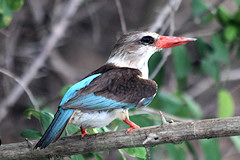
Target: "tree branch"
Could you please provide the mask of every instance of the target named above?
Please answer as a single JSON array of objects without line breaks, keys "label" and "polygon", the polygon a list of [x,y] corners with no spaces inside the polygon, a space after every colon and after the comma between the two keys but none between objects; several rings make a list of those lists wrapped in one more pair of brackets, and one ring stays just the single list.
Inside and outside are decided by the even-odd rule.
[{"label": "tree branch", "polygon": [[[78,8],[84,1],[85,0],[73,0],[69,1],[65,8],[64,13],[58,22],[51,27],[51,34],[46,39],[45,44],[42,51],[39,55],[33,62],[31,66],[26,70],[21,79],[23,87],[27,87],[35,76],[53,50],[56,46],[59,41],[64,35],[65,32],[69,25],[70,20],[74,15],[76,12]],[[1,114],[0,117],[0,121],[6,116],[7,112],[7,108],[15,103],[19,98],[22,94],[24,92],[22,87],[18,85],[17,85],[10,91],[9,96],[4,99],[0,104],[1,108],[0,109]]]},{"label": "tree branch", "polygon": [[[169,36],[173,36],[175,29],[175,13],[180,5],[181,1],[182,0],[176,1],[171,0],[169,3],[171,11],[172,12],[168,13],[170,17],[170,24],[167,24],[167,26],[170,25],[170,29]],[[167,49],[163,54],[163,57],[159,63],[150,76],[150,79],[153,79],[158,73],[167,60],[168,58],[171,54],[171,49]],[[166,31],[164,30],[166,29],[162,30],[163,31],[160,35],[164,33]],[[166,11],[168,11],[167,8]],[[164,18],[163,16],[162,18]]]},{"label": "tree branch", "polygon": [[2,73],[7,76],[13,79],[21,86],[28,96],[34,108],[34,109],[39,110],[39,106],[38,106],[36,101],[31,91],[28,87],[23,85],[21,80],[14,75],[14,74],[7,70],[2,68],[0,68],[0,73]]},{"label": "tree branch", "polygon": [[120,1],[121,0],[115,0],[116,5],[118,10],[120,21],[121,27],[123,34],[126,34],[127,33],[127,29],[125,20],[122,8]]},{"label": "tree branch", "polygon": [[[240,135],[240,117],[236,117],[215,119],[202,120],[190,122],[179,122],[171,123],[167,125],[163,125],[147,127],[134,130],[127,134],[123,131],[101,133],[88,135],[82,140],[80,140],[80,136],[71,136],[62,138],[55,143],[52,144],[45,149],[41,150],[33,150],[28,147],[28,143],[25,142],[12,144],[2,145],[0,148],[0,159],[12,160],[21,159],[27,160],[32,159],[48,158],[56,156],[67,156],[91,152],[105,151],[110,150],[123,148],[140,147],[148,147],[155,146],[160,144],[169,143],[180,143],[184,141],[194,140],[199,139],[232,136]],[[34,140],[33,143],[37,143]]]},{"label": "tree branch", "polygon": [[172,0],[168,2],[162,10],[163,11],[159,12],[158,16],[157,16],[155,21],[154,22],[149,28],[150,31],[156,32],[163,27],[164,23],[166,20],[170,15],[172,11],[176,11],[179,7],[181,3],[182,0]]}]

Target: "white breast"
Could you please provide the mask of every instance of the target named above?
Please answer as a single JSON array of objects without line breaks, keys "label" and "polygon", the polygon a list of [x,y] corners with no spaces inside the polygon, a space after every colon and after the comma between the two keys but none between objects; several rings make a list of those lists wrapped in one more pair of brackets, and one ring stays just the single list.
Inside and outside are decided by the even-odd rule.
[{"label": "white breast", "polygon": [[100,128],[107,125],[115,119],[118,118],[119,114],[125,111],[123,110],[125,109],[114,109],[116,110],[106,111],[99,111],[87,112],[83,112],[79,110],[75,110],[75,111],[69,122],[69,123],[85,128]]}]

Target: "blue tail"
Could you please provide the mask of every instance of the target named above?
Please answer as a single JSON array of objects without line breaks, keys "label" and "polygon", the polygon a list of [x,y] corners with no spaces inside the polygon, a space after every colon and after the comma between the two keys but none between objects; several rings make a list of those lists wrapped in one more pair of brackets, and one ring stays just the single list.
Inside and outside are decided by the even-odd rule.
[{"label": "blue tail", "polygon": [[67,124],[74,110],[75,109],[67,109],[65,110],[60,107],[59,108],[55,115],[53,120],[48,128],[42,137],[39,141],[34,148],[35,149],[39,148],[42,149],[48,146],[51,142],[55,142],[61,135]]}]

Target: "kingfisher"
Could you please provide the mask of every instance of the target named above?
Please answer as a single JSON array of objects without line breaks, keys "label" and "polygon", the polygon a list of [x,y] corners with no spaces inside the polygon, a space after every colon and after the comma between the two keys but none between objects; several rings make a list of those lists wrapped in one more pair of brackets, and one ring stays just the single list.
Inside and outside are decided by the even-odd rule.
[{"label": "kingfisher", "polygon": [[67,124],[73,124],[79,126],[82,133],[81,138],[88,134],[87,129],[104,127],[113,121],[114,119],[119,118],[130,126],[126,131],[129,132],[133,129],[140,128],[140,127],[129,119],[129,109],[136,108],[141,108],[147,106],[153,99],[157,91],[157,85],[155,81],[148,79],[148,60],[154,53],[164,48],[169,48],[189,43],[197,39],[192,38],[178,37],[162,36],[156,33],[147,31],[134,31],[123,35],[118,39],[106,63],[101,67],[89,74],[71,87],[69,89],[64,96],[60,104],[52,122],[42,137],[35,146],[34,149],[40,148],[41,149],[46,148],[50,143],[58,140],[65,128]]}]

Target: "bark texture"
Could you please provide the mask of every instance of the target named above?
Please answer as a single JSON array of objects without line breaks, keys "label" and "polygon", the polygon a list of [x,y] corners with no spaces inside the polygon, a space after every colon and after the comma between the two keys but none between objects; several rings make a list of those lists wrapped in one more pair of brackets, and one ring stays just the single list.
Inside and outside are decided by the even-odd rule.
[{"label": "bark texture", "polygon": [[[127,134],[125,131],[110,132],[88,135],[81,141],[80,136],[73,136],[65,137],[60,139],[55,143],[49,145],[46,149],[38,150],[32,150],[32,149],[27,142],[16,143],[12,144],[8,144],[0,146],[0,160],[10,159],[8,160],[22,159],[26,160],[31,159],[38,159],[54,157],[60,157],[67,156],[84,153],[110,150],[124,148],[154,146],[161,144],[168,143],[180,143],[184,141],[199,139],[232,136],[240,135],[240,117],[233,117],[229,118],[211,119],[195,121],[187,122],[176,122],[165,125],[154,126],[136,129]],[[34,145],[37,141],[33,141]]]}]

